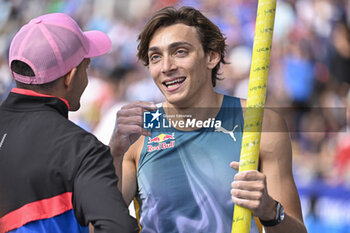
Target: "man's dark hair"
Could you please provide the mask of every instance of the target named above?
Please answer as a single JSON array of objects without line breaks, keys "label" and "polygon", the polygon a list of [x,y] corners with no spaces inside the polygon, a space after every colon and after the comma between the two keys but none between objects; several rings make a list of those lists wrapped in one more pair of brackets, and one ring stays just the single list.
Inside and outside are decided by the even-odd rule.
[{"label": "man's dark hair", "polygon": [[[63,77],[61,77],[51,82],[42,84],[28,84],[22,83],[16,80],[16,86],[19,88],[31,90],[38,92],[42,92],[47,93],[52,92],[56,87],[58,80]],[[32,68],[27,64],[26,63],[19,60],[13,60],[11,63],[11,70],[16,73],[25,76],[27,76],[35,78],[35,74]],[[78,70],[83,61],[77,66]]]},{"label": "man's dark hair", "polygon": [[151,39],[156,30],[162,27],[170,26],[178,23],[182,23],[186,25],[195,27],[199,36],[203,49],[206,54],[212,51],[220,53],[221,58],[218,64],[212,69],[212,85],[215,87],[219,69],[221,63],[226,64],[228,63],[224,60],[226,47],[225,38],[218,27],[213,23],[199,11],[190,7],[181,7],[180,9],[176,9],[173,7],[166,7],[156,12],[147,23],[138,38],[139,43],[138,46],[138,58],[143,62],[145,66],[149,65],[148,53],[149,45]]},{"label": "man's dark hair", "polygon": [[27,64],[21,61],[17,60],[13,60],[11,63],[11,70],[16,73],[25,76],[34,77],[35,75],[35,74],[31,67]]}]

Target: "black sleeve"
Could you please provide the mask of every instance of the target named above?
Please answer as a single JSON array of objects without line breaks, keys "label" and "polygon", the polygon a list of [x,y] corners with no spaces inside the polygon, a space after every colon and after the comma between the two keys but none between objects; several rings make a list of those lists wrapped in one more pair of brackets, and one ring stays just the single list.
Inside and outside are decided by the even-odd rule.
[{"label": "black sleeve", "polygon": [[80,224],[86,226],[90,222],[92,223],[95,229],[95,233],[100,233],[104,232],[109,233],[134,233],[138,232],[137,220],[129,215],[128,209],[117,186],[118,179],[115,172],[110,153],[109,148],[101,143],[97,143],[99,144],[92,147],[81,163],[76,175],[74,183],[73,196],[73,207],[77,218]]}]

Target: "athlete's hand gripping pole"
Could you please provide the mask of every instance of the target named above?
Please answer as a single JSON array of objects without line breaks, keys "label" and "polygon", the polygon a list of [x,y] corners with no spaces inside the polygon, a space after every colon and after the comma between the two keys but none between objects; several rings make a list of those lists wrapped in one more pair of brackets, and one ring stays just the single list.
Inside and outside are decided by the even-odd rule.
[{"label": "athlete's hand gripping pole", "polygon": [[[258,167],[260,141],[266,95],[267,80],[270,62],[270,56],[274,24],[276,4],[276,0],[259,0],[257,13],[255,33],[249,81],[249,86],[244,124],[244,129],[242,142],[240,164],[239,171],[256,170]],[[232,233],[250,233],[251,217],[251,210],[236,205],[234,211],[232,227]]]}]

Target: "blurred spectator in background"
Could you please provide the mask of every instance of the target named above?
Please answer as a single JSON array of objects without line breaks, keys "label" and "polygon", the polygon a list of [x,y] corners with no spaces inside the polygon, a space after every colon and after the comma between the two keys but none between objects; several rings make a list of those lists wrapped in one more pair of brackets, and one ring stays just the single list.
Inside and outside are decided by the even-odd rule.
[{"label": "blurred spectator in background", "polygon": [[340,21],[335,23],[331,39],[332,46],[331,47],[332,51],[330,53],[330,72],[333,78],[340,84],[344,83],[348,86],[350,83],[350,30],[348,25],[344,21]]}]

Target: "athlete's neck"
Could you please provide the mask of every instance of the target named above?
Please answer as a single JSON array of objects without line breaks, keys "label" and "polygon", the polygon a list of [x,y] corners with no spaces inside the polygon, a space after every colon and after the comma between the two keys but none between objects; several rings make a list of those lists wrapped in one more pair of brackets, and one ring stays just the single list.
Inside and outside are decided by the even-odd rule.
[{"label": "athlete's neck", "polygon": [[220,110],[222,103],[223,99],[223,95],[213,91],[213,93],[207,95],[206,98],[199,99],[196,103],[185,105],[187,106],[179,106],[172,104],[167,101],[163,103],[163,107],[166,115],[171,116],[177,116],[177,120],[180,120],[182,118],[186,118],[186,116],[190,116],[199,120],[205,120],[209,118],[213,118],[217,115]]}]

